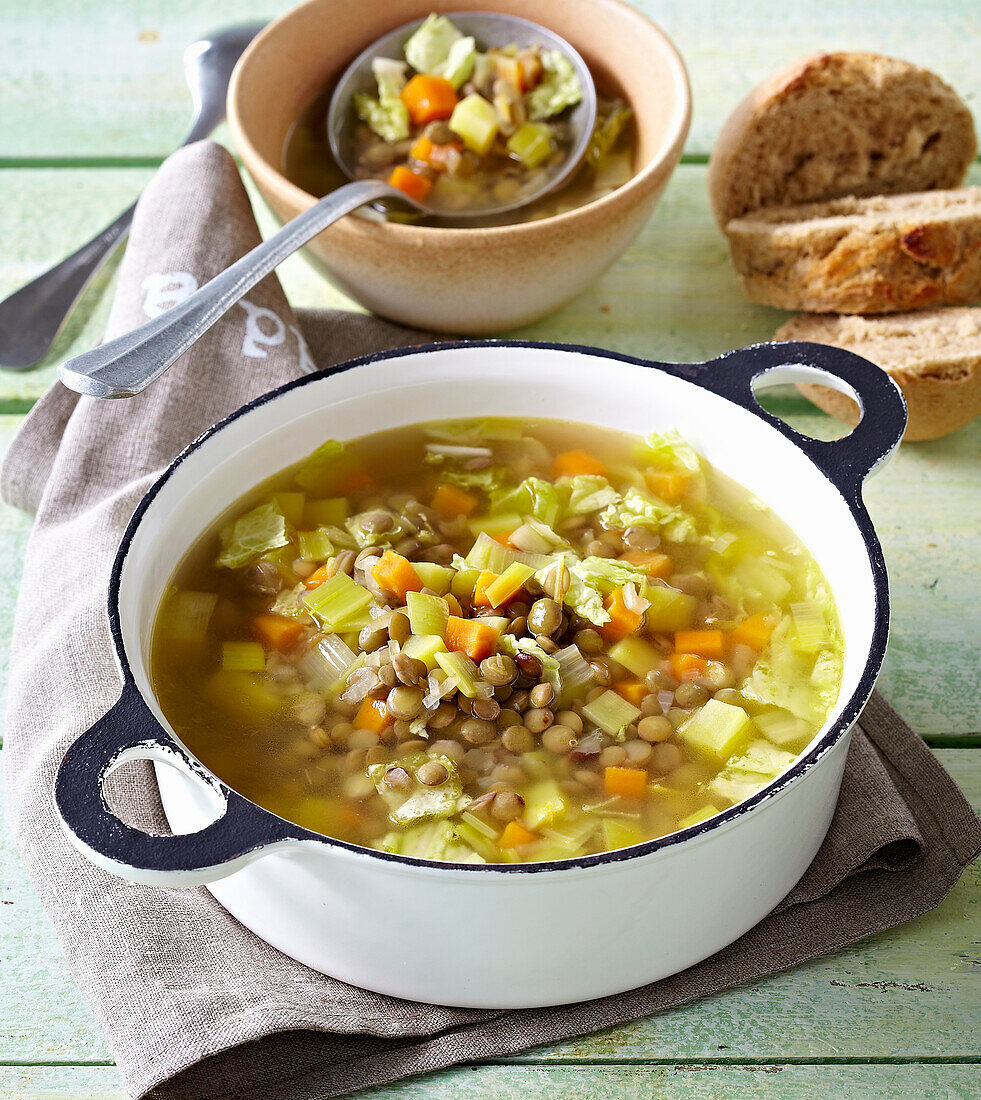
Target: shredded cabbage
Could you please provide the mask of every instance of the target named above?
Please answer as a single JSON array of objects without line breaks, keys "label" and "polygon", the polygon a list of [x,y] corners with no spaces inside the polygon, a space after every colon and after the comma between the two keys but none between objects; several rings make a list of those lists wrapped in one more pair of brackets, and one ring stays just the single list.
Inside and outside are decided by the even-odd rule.
[{"label": "shredded cabbage", "polygon": [[642,446],[637,449],[636,456],[639,461],[666,469],[684,470],[692,474],[699,474],[702,468],[700,456],[675,430],[665,433],[653,432],[646,436]]},{"label": "shredded cabbage", "polygon": [[300,463],[293,478],[302,488],[318,492],[330,476],[335,472],[339,459],[344,456],[347,449],[345,444],[336,440],[327,440]]},{"label": "shredded cabbage", "polygon": [[574,67],[569,59],[558,50],[545,50],[542,54],[543,75],[541,80],[528,97],[528,112],[531,120],[540,121],[556,115],[568,107],[579,103],[582,97],[582,92],[579,80]]},{"label": "shredded cabbage", "polygon": [[474,70],[477,54],[475,39],[470,36],[457,39],[453,42],[445,59],[434,69],[433,74],[448,80],[452,83],[455,89],[459,89],[471,76]]},{"label": "shredded cabbage", "polygon": [[[516,512],[526,520],[530,517],[540,521],[550,528],[554,525],[559,515],[560,509],[559,495],[554,485],[540,478],[532,476],[525,479],[517,487],[494,495],[492,506],[492,511],[496,513],[507,512]],[[551,532],[555,539],[559,538]]]},{"label": "shredded cabbage", "polygon": [[793,621],[787,616],[778,626],[771,637],[769,646],[757,661],[752,672],[739,687],[743,695],[758,702],[784,708],[798,718],[815,726],[821,726],[837,698],[842,672],[842,654],[840,645],[837,641],[814,656],[800,651],[795,647]]},{"label": "shredded cabbage", "polygon": [[579,475],[570,479],[560,479],[559,488],[565,496],[564,515],[571,516],[591,513],[615,504],[620,500],[620,495],[609,483],[606,478],[598,475]]},{"label": "shredded cabbage", "polygon": [[377,57],[372,60],[372,71],[377,83],[379,100],[384,103],[386,99],[399,98],[401,92],[407,81],[407,62],[381,57]]},{"label": "shredded cabbage", "polygon": [[220,535],[222,549],[216,564],[229,568],[237,568],[252,563],[268,552],[289,544],[290,538],[286,518],[275,504],[269,503],[255,508],[221,530]]},{"label": "shredded cabbage", "polygon": [[693,541],[699,537],[694,518],[682,509],[668,505],[643,493],[638,488],[629,488],[619,501],[607,507],[599,517],[601,525],[608,529],[620,530],[632,526],[643,526],[657,531],[670,540],[678,542]]},{"label": "shredded cabbage", "polygon": [[353,97],[354,106],[359,118],[365,122],[372,131],[388,143],[394,143],[409,138],[410,131],[408,110],[399,96],[379,99],[364,93],[356,93]]},{"label": "shredded cabbage", "polygon": [[404,44],[404,55],[408,62],[417,72],[434,75],[441,75],[436,71],[448,58],[454,44],[464,36],[448,18],[431,13]]},{"label": "shredded cabbage", "polygon": [[[456,764],[447,757],[438,755],[431,757],[420,754],[398,760],[373,764],[367,767],[365,773],[372,781],[389,808],[389,819],[397,825],[410,825],[421,820],[445,819],[465,808],[472,799],[463,793],[462,784]],[[394,766],[402,767],[414,776],[419,767],[429,759],[435,760],[446,768],[448,774],[446,780],[438,786],[430,787],[421,784],[413,788],[407,798],[403,792],[394,791],[384,783],[384,776]]]}]

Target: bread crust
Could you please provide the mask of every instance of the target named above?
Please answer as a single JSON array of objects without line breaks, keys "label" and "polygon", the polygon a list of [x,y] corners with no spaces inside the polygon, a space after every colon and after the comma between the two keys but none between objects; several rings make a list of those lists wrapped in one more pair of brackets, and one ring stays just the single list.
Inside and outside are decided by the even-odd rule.
[{"label": "bread crust", "polygon": [[[774,340],[807,340],[843,348],[877,363],[898,383],[908,405],[908,423],[904,438],[907,442],[935,439],[959,430],[981,414],[981,308],[932,309],[884,318],[801,314],[789,320],[776,331]],[[852,426],[858,422],[858,408],[850,398],[834,390],[817,385],[802,384],[797,388],[818,407]]]},{"label": "bread crust", "polygon": [[734,264],[745,293],[752,301],[781,308],[816,313],[878,314],[899,312],[940,305],[965,305],[981,299],[981,188],[965,188],[954,191],[862,199],[850,199],[762,211],[730,222],[726,228]]},{"label": "bread crust", "polygon": [[752,90],[731,114],[721,130],[709,161],[708,186],[713,213],[720,227],[752,211],[772,206],[820,201],[848,195],[887,194],[959,186],[978,149],[972,114],[956,92],[936,75],[909,62],[870,53],[842,51],[807,55],[777,71]]}]

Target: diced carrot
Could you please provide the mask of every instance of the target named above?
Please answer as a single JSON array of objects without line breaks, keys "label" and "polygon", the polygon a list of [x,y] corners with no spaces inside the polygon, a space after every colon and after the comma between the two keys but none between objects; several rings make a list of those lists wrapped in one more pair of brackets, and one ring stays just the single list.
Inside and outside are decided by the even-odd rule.
[{"label": "diced carrot", "polygon": [[613,685],[613,690],[623,698],[635,706],[639,707],[643,699],[649,692],[647,687],[641,680],[630,678],[618,682]]},{"label": "diced carrot", "polygon": [[444,638],[448,650],[463,652],[473,660],[479,662],[493,653],[495,645],[500,633],[496,628],[489,624],[450,615],[447,621]]},{"label": "diced carrot", "polygon": [[426,164],[430,163],[430,156],[435,146],[433,142],[422,133],[414,143],[410,150],[410,158]]},{"label": "diced carrot", "polygon": [[402,191],[417,202],[423,202],[428,194],[432,186],[432,181],[424,176],[414,172],[403,165],[397,165],[389,176],[387,182],[392,186]]},{"label": "diced carrot", "polygon": [[494,606],[491,600],[487,594],[487,589],[494,581],[498,579],[498,575],[489,570],[483,570],[479,575],[475,584],[473,602],[475,606],[489,608]]},{"label": "diced carrot", "polygon": [[499,532],[498,534],[491,536],[496,541],[505,546],[510,546],[510,539],[516,529],[504,532]]},{"label": "diced carrot", "polygon": [[407,558],[388,549],[382,556],[372,569],[372,575],[379,586],[404,602],[408,591],[421,591],[424,584]]},{"label": "diced carrot", "polygon": [[725,644],[724,633],[720,630],[689,630],[675,632],[675,649],[680,653],[693,654],[712,659],[720,659],[724,654]]},{"label": "diced carrot", "polygon": [[313,589],[318,587],[329,579],[326,563],[317,569],[303,580],[304,587],[308,589]]},{"label": "diced carrot", "polygon": [[649,470],[645,473],[645,478],[650,489],[663,500],[670,502],[676,502],[682,499],[687,492],[690,484],[690,476],[684,473]]},{"label": "diced carrot", "polygon": [[579,449],[563,452],[555,456],[554,463],[555,477],[586,475],[605,475],[607,471],[606,466],[599,460],[584,450]]},{"label": "diced carrot", "polygon": [[735,626],[731,631],[729,636],[732,643],[747,645],[758,652],[762,650],[768,642],[775,625],[775,620],[771,617],[759,613],[752,615]]},{"label": "diced carrot", "polygon": [[463,489],[448,483],[440,483],[437,487],[431,502],[431,507],[441,515],[448,519],[453,519],[461,515],[467,516],[473,512],[479,502],[477,497]]},{"label": "diced carrot", "polygon": [[295,645],[304,628],[304,623],[300,620],[270,612],[257,615],[252,623],[253,632],[259,640],[266,645],[281,651],[287,651]]},{"label": "diced carrot", "polygon": [[538,839],[537,834],[527,829],[520,822],[512,820],[506,825],[499,840],[499,846],[503,849],[526,845]]},{"label": "diced carrot", "polygon": [[459,99],[452,83],[448,79],[418,73],[401,90],[400,97],[408,110],[412,123],[417,126],[423,126],[432,121],[449,119]]},{"label": "diced carrot", "polygon": [[697,678],[703,674],[707,666],[707,662],[704,658],[688,653],[674,653],[669,656],[670,665],[673,676],[680,682],[690,681]]},{"label": "diced carrot", "polygon": [[376,733],[380,733],[395,720],[390,713],[385,700],[368,697],[364,701],[353,721],[355,729],[366,729]]},{"label": "diced carrot", "polygon": [[639,628],[644,618],[643,614],[632,610],[627,607],[624,601],[622,589],[616,589],[607,598],[604,605],[606,610],[610,616],[610,621],[599,627],[600,632],[609,639],[618,640],[631,634]]},{"label": "diced carrot", "polygon": [[646,793],[648,778],[646,770],[612,766],[604,769],[604,786],[606,793],[612,796],[618,796],[632,798],[641,798]]},{"label": "diced carrot", "polygon": [[620,560],[639,566],[650,576],[663,579],[668,577],[674,570],[672,559],[668,555],[655,551],[648,551],[636,549],[631,549],[622,554]]},{"label": "diced carrot", "polygon": [[377,482],[372,476],[362,469],[355,469],[345,472],[338,478],[337,489],[342,494],[351,494],[366,489],[377,487]]}]

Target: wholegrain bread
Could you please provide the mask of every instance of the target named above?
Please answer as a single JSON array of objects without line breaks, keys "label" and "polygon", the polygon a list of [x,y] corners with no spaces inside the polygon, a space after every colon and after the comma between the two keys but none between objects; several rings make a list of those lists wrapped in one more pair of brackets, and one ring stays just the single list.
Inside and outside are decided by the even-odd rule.
[{"label": "wholegrain bread", "polygon": [[732,219],[766,207],[823,201],[848,195],[863,196],[959,187],[978,149],[972,115],[958,95],[936,75],[908,62],[864,52],[838,52],[807,55],[779,71],[752,91],[727,120],[712,151],[708,180],[711,204],[720,228]]},{"label": "wholegrain bread", "polygon": [[791,310],[873,314],[897,312],[937,305],[965,305],[981,299],[981,187],[869,198],[851,198],[765,210],[730,221],[726,227],[734,265],[747,296],[755,302]]},{"label": "wholegrain bread", "polygon": [[[962,427],[981,414],[981,307],[925,310],[882,317],[840,316],[805,314],[792,318],[775,333],[775,340],[807,340],[843,348],[865,357],[885,369],[899,385],[907,401],[909,416],[905,440],[924,440],[938,438]],[[852,425],[858,422],[858,408],[849,397],[822,386],[804,384],[798,388],[820,408]]]}]

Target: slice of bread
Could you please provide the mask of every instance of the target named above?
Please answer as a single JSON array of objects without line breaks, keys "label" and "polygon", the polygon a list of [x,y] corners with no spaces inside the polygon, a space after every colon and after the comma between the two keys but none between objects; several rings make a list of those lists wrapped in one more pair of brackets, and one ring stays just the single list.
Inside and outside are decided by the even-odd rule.
[{"label": "slice of bread", "polygon": [[748,95],[724,124],[710,159],[708,182],[713,211],[721,228],[732,219],[762,208],[827,200],[848,195],[863,196],[959,187],[978,148],[971,113],[959,96],[935,74],[904,61],[863,52],[818,53],[799,59],[767,79]]},{"label": "slice of bread", "polygon": [[828,202],[762,210],[729,222],[726,228],[735,267],[746,294],[752,301],[791,310],[873,314],[897,312],[937,305],[963,305],[981,300],[981,186],[955,190],[866,198],[845,198]]},{"label": "slice of bread", "polygon": [[[954,432],[981,414],[981,308],[930,309],[885,317],[837,316],[805,314],[792,318],[776,332],[775,340],[810,340],[846,349],[867,358],[885,369],[901,387],[907,402],[909,418],[904,438],[911,441],[933,439]],[[858,420],[858,408],[850,398],[826,387],[804,384],[798,388],[821,409],[854,426]]]}]

